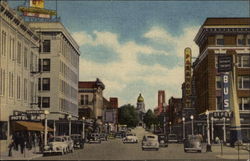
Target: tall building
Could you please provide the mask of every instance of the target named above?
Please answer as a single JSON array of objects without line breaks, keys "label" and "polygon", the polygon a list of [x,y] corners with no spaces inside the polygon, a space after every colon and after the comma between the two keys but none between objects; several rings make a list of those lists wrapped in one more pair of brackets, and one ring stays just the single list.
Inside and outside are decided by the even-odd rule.
[{"label": "tall building", "polygon": [[[224,104],[226,98],[224,92],[225,84],[223,80],[223,76],[229,73],[222,73],[218,72],[218,57],[222,55],[235,57],[236,73],[236,80],[239,110],[241,126],[243,141],[250,137],[250,46],[250,18],[207,18],[195,38],[195,42],[199,47],[199,56],[193,64],[193,74],[194,76],[196,97],[195,106],[200,115],[204,114],[207,109],[213,114],[225,110],[225,105],[229,105],[227,109],[232,111],[234,107],[232,102]],[[223,129],[223,116],[214,119],[214,134],[212,135],[212,139],[217,136],[223,139],[224,132]],[[230,118],[226,118],[226,132],[225,136],[228,141],[230,133],[229,127],[230,123]],[[233,91],[228,91],[227,94],[230,99]],[[233,79],[230,76],[229,79]]]},{"label": "tall building", "polygon": [[103,112],[104,108],[103,91],[105,88],[105,86],[97,77],[96,81],[80,81],[79,84],[79,98],[78,96],[79,102],[79,116],[81,117],[83,116],[90,119],[98,119],[102,120],[103,119],[104,111]]},{"label": "tall building", "polygon": [[48,119],[55,120],[64,119],[68,117],[73,119],[78,119],[78,90],[79,68],[79,58],[80,54],[79,47],[66,28],[59,22],[29,22],[29,26],[38,34],[41,41],[40,53],[39,62],[39,70],[41,73],[38,79],[38,91],[39,89],[38,106],[42,109],[46,109],[51,113],[48,115]]},{"label": "tall building", "polygon": [[[38,70],[38,62],[39,54],[38,50],[39,44],[39,36],[26,24],[22,18],[18,16],[13,9],[11,9],[5,1],[0,1],[0,153],[4,151],[8,148],[8,140],[10,135],[13,134],[14,130],[12,125],[18,121],[22,120],[28,122],[33,120],[27,117],[26,111],[31,110],[36,110],[40,109],[36,106],[38,90],[37,92],[37,75],[35,74]],[[19,116],[23,116],[20,119]]]}]

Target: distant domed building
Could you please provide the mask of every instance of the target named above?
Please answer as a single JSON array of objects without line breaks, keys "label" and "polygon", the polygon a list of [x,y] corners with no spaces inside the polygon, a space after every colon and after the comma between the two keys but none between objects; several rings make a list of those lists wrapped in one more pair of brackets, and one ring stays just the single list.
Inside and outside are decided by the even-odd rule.
[{"label": "distant domed building", "polygon": [[136,110],[138,114],[139,122],[139,126],[143,126],[143,118],[146,112],[145,109],[144,99],[141,94],[142,93],[140,93],[137,99],[137,105]]}]

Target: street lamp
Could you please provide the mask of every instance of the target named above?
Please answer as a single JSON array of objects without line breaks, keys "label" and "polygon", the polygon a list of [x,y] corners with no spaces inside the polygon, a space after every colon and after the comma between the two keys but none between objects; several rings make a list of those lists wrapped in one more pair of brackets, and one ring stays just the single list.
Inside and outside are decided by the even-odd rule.
[{"label": "street lamp", "polygon": [[214,124],[213,126],[214,119],[215,118],[211,117],[211,139],[213,144],[214,136]]},{"label": "street lamp", "polygon": [[47,116],[49,113],[48,109],[47,111],[46,109],[44,112],[45,119],[44,117],[45,121],[45,126],[44,139],[44,146],[48,145],[47,144],[47,137],[48,129],[47,120]]},{"label": "street lamp", "polygon": [[211,152],[212,151],[211,148],[210,137],[210,133],[209,120],[209,112],[207,109],[205,113],[207,117],[207,152]]},{"label": "street lamp", "polygon": [[85,117],[82,117],[82,137],[84,140],[85,136]]},{"label": "street lamp", "polygon": [[172,132],[171,126],[171,122],[169,122],[170,131],[170,135],[172,133],[171,130]]},{"label": "street lamp", "polygon": [[194,128],[193,125],[194,127],[193,122],[194,116],[192,114],[190,117],[192,125],[192,135],[194,135]]},{"label": "street lamp", "polygon": [[69,137],[71,134],[71,120],[72,116],[70,115],[68,115],[69,125]]},{"label": "street lamp", "polygon": [[183,141],[185,138],[185,117],[182,118],[183,124]]}]

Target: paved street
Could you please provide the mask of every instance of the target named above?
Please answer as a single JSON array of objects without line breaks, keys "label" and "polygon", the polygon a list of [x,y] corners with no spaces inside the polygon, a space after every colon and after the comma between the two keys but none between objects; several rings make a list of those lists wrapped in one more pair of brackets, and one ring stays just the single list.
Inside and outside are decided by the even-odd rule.
[{"label": "paved street", "polygon": [[[213,146],[213,153],[206,153],[204,148],[202,153],[184,153],[182,144],[169,144],[169,147],[165,148],[160,148],[159,151],[141,151],[141,141],[144,134],[147,133],[143,128],[137,128],[133,130],[137,135],[139,140],[140,140],[138,144],[123,144],[121,139],[115,139],[104,141],[100,144],[85,144],[85,148],[81,150],[77,150],[73,153],[70,153],[62,156],[60,155],[52,156],[48,156],[37,158],[35,159],[42,160],[71,160],[75,159],[86,160],[140,160],[161,159],[182,159],[189,160],[193,159],[204,160],[217,160],[221,158],[220,153],[220,146]],[[237,160],[236,150],[231,148],[227,147],[223,157],[229,159]],[[245,158],[245,161],[248,156],[245,151],[245,154],[240,156],[241,159]]]}]

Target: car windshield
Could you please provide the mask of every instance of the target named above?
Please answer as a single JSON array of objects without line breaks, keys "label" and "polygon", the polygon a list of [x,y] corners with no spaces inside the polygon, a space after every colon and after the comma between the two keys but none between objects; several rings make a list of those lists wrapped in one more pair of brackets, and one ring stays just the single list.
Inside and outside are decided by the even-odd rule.
[{"label": "car windshield", "polygon": [[188,140],[189,139],[191,141],[200,141],[202,139],[198,136],[189,136]]}]

